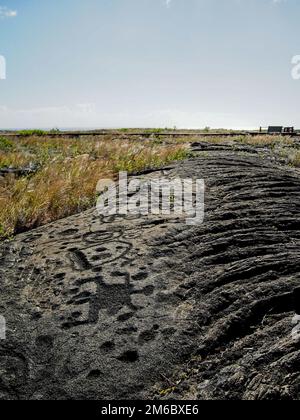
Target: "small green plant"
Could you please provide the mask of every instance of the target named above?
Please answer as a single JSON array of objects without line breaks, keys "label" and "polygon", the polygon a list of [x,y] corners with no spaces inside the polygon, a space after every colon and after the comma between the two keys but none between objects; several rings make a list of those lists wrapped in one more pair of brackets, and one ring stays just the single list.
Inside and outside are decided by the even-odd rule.
[{"label": "small green plant", "polygon": [[48,133],[43,130],[35,129],[31,129],[33,130],[22,130],[18,132],[18,134],[24,137],[37,136],[42,136]]},{"label": "small green plant", "polygon": [[160,390],[159,393],[161,396],[166,396],[170,394],[176,390],[176,387],[171,387],[171,388]]},{"label": "small green plant", "polygon": [[156,145],[162,145],[164,143],[164,139],[161,138],[161,136],[159,136],[153,140],[153,144]]},{"label": "small green plant", "polygon": [[3,151],[8,151],[13,149],[13,142],[5,137],[1,136],[0,139],[0,150]]},{"label": "small green plant", "polygon": [[143,131],[147,134],[159,134],[163,132],[165,130],[161,128],[154,128],[152,129],[147,129]]}]

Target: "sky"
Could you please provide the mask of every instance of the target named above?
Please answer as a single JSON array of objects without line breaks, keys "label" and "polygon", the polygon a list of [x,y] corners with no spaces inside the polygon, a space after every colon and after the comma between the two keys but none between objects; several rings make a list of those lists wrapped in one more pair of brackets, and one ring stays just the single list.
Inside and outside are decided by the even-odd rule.
[{"label": "sky", "polygon": [[300,126],[299,100],[300,96],[300,81],[292,78],[292,58],[300,53],[300,0],[42,0],[0,0],[0,56],[6,61],[6,80],[0,80],[0,128],[112,128],[131,127],[226,128],[256,128],[260,126],[277,125]]}]

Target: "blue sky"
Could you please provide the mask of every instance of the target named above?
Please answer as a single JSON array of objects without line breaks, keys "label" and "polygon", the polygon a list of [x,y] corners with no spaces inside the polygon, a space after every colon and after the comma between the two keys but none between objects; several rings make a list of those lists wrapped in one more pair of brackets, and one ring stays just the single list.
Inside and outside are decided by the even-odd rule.
[{"label": "blue sky", "polygon": [[300,96],[300,82],[291,78],[292,56],[300,54],[300,0],[92,0],[0,0],[0,55],[5,57],[7,65],[7,80],[0,80],[0,128],[55,127],[169,127],[173,126],[189,128],[210,127],[256,128],[261,125],[280,124],[300,126],[299,100]]}]

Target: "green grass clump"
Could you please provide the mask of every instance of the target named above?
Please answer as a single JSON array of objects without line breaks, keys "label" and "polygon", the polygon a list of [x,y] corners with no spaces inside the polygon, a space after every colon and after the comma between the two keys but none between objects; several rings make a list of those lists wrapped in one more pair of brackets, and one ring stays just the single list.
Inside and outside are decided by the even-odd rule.
[{"label": "green grass clump", "polygon": [[22,130],[18,132],[18,134],[24,137],[37,136],[42,136],[46,134],[47,134],[47,132],[43,130],[38,129],[35,129],[31,130]]},{"label": "green grass clump", "polygon": [[1,136],[0,137],[0,150],[3,151],[8,151],[12,150],[14,146],[13,142],[5,137]]},{"label": "green grass clump", "polygon": [[164,129],[162,128],[154,128],[152,129],[148,129],[144,130],[144,133],[149,134],[159,134],[164,132]]}]

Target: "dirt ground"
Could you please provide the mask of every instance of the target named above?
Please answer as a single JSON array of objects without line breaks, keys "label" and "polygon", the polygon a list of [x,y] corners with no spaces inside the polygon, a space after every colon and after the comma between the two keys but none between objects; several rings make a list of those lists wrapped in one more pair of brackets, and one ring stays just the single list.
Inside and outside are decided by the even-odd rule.
[{"label": "dirt ground", "polygon": [[247,146],[232,147],[206,144],[193,144],[193,150],[199,155],[147,176],[189,177],[204,178],[206,182],[205,220],[202,225],[188,226],[181,218],[156,216],[127,217],[123,216],[99,217],[93,209],[21,235],[0,245],[0,313],[7,319],[7,339],[0,342],[0,399],[237,399],[300,399],[300,344],[292,338],[292,320],[294,313],[293,291],[300,286],[300,185],[299,170],[279,164],[268,151]]}]

